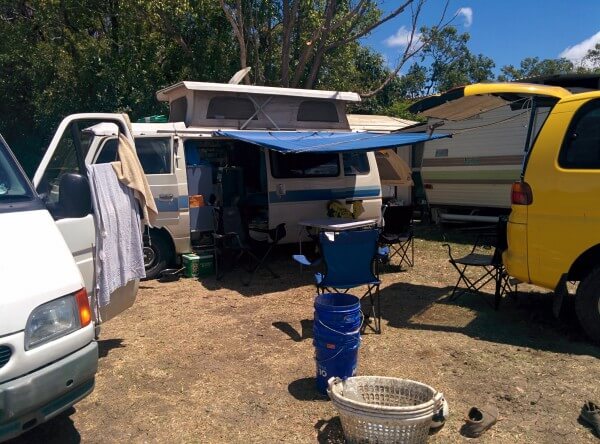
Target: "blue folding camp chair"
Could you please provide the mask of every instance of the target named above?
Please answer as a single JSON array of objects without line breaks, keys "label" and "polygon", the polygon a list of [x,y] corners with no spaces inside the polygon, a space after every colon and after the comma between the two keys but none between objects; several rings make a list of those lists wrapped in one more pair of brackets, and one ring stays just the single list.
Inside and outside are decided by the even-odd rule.
[{"label": "blue folding camp chair", "polygon": [[[358,230],[335,232],[322,232],[319,236],[319,244],[326,270],[324,273],[315,273],[317,292],[337,292],[346,293],[351,289],[365,285],[367,289],[360,299],[368,298],[369,306],[368,312],[363,312],[365,316],[365,321],[363,325],[363,331],[368,326],[376,333],[381,333],[380,293],[379,291],[380,281],[374,272],[375,260],[379,252],[377,242],[380,230],[373,229],[369,230]],[[304,255],[293,255],[295,260],[304,265],[316,265],[307,260]],[[372,316],[374,325],[369,324]]]}]

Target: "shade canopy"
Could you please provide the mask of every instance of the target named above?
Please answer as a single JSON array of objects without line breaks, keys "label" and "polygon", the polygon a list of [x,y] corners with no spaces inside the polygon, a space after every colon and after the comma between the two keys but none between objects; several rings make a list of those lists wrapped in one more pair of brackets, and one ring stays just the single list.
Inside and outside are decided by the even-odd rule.
[{"label": "shade canopy", "polygon": [[215,131],[216,136],[231,138],[261,146],[265,148],[283,153],[328,153],[352,151],[373,151],[388,148],[398,147],[450,136],[450,134],[402,133],[382,134],[378,133],[362,132],[278,131],[233,131]]}]

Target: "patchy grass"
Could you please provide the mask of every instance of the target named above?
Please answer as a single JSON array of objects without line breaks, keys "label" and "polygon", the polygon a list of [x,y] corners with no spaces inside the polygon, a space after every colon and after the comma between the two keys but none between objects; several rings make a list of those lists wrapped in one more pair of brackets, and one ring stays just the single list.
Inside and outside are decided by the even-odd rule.
[{"label": "patchy grass", "polygon": [[[143,282],[135,306],[103,327],[100,343],[101,359],[95,392],[68,413],[26,434],[19,442],[190,442],[261,442],[342,443],[343,439],[339,417],[332,404],[315,391],[312,328],[314,290],[311,271],[299,267],[288,258],[291,251],[282,251],[272,266],[282,275],[278,280],[260,272],[250,287],[241,286],[240,272],[229,273],[220,284],[211,277],[200,281],[187,279],[165,285],[154,281]],[[359,353],[359,374],[394,376],[422,381],[444,392],[450,404],[450,418],[444,427],[430,438],[430,443],[467,442],[458,432],[469,407],[491,402],[497,406],[503,419],[475,443],[573,443],[598,442],[591,431],[577,420],[582,403],[589,399],[600,401],[600,349],[586,341],[573,322],[558,322],[551,317],[551,302],[548,293],[522,284],[517,299],[506,298],[498,312],[490,308],[493,289],[486,295],[464,295],[452,304],[445,300],[456,280],[456,274],[448,263],[442,233],[433,228],[419,229],[414,268],[400,272],[395,266],[382,276],[383,335],[365,334]],[[468,250],[471,234],[454,230],[444,233],[457,255]]]}]

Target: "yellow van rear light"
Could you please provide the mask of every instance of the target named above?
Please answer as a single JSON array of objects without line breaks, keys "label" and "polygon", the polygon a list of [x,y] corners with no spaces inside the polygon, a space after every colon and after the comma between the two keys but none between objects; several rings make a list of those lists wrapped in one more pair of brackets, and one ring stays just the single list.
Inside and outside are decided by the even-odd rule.
[{"label": "yellow van rear light", "polygon": [[531,188],[527,182],[518,181],[513,183],[511,191],[511,203],[515,205],[530,205],[533,201],[533,196]]}]

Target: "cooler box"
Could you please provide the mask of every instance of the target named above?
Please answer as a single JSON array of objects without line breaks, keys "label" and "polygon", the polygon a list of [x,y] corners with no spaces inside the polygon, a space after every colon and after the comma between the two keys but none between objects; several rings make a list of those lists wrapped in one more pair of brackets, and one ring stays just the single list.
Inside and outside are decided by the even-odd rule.
[{"label": "cooler box", "polygon": [[212,275],[214,272],[214,258],[213,254],[199,254],[198,277],[206,277]]},{"label": "cooler box", "polygon": [[184,275],[189,278],[199,276],[199,271],[200,257],[195,254],[182,254],[182,263],[184,270]]}]

